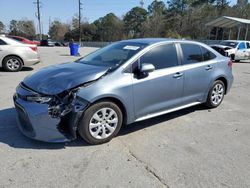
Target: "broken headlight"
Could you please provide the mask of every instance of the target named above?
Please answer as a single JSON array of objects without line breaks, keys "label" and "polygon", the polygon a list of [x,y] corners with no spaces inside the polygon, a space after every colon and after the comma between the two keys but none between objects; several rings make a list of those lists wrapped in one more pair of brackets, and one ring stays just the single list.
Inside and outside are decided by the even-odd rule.
[{"label": "broken headlight", "polygon": [[51,101],[52,99],[52,97],[46,96],[27,96],[26,99],[27,101],[32,102],[43,103],[41,104],[46,103],[47,103]]}]

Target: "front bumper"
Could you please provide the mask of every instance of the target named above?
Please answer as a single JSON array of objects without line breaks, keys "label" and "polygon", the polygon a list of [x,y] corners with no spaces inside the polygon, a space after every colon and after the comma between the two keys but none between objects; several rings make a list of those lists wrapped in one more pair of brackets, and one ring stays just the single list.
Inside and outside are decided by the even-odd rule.
[{"label": "front bumper", "polygon": [[82,111],[80,112],[71,112],[63,117],[52,118],[49,114],[48,110],[49,104],[43,104],[34,102],[26,101],[24,96],[31,95],[32,91],[27,91],[21,87],[17,87],[17,93],[16,93],[13,98],[15,106],[18,116],[17,121],[18,119],[18,125],[21,132],[26,136],[33,139],[46,142],[52,142],[56,143],[61,142],[65,142],[73,140],[76,138],[76,134],[78,119],[82,115]]}]

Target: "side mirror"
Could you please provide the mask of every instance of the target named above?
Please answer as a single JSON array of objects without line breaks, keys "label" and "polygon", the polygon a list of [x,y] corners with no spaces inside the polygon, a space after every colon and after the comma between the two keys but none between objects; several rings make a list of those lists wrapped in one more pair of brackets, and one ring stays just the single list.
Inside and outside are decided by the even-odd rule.
[{"label": "side mirror", "polygon": [[149,73],[154,71],[155,70],[155,66],[152,64],[145,63],[141,65],[140,72],[145,73]]}]

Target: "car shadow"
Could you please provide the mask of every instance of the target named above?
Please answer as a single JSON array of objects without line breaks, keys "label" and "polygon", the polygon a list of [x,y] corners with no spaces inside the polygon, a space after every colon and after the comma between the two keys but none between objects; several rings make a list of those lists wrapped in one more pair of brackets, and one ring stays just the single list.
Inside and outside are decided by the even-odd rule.
[{"label": "car shadow", "polygon": [[[22,72],[31,71],[35,69],[31,67],[24,67],[19,71]],[[9,71],[5,71],[1,66],[0,71],[1,72],[7,72]],[[13,72],[8,72],[11,73]],[[15,72],[14,71],[14,73],[15,73]]]},{"label": "car shadow", "polygon": [[[19,131],[16,119],[17,115],[14,108],[9,108],[7,109],[0,110],[0,144],[5,144],[9,146],[14,148],[25,149],[63,149],[67,147],[77,147],[92,146],[88,144],[78,136],[78,139],[71,142],[65,143],[49,143],[37,141],[26,137]],[[160,123],[166,121],[183,116],[198,110],[207,110],[203,105],[197,105],[199,106],[192,107],[175,112],[160,116],[139,122],[124,126],[120,131],[119,136],[123,136],[127,134],[147,128]]]},{"label": "car shadow", "polygon": [[174,119],[188,114],[196,111],[205,110],[209,110],[203,105],[199,105],[195,106],[184,109],[170,113],[159,116],[142,121],[130,124],[123,127],[119,133],[118,136],[121,136],[134,132],[150,127],[160,123]]}]

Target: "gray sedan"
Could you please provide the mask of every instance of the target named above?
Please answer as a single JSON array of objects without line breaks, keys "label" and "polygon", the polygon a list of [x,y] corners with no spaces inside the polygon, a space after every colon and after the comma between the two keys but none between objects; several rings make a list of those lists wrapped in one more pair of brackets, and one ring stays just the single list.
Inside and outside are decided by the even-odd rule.
[{"label": "gray sedan", "polygon": [[27,137],[48,142],[60,142],[73,140],[77,137],[77,133],[90,144],[100,144],[110,141],[119,131],[122,125],[144,120],[178,110],[200,104],[204,104],[209,108],[214,108],[220,105],[224,97],[229,91],[233,83],[232,64],[230,59],[221,55],[205,44],[191,41],[163,39],[133,39],[114,43],[82,58],[75,62],[52,66],[44,68],[27,78],[17,87],[14,101],[18,115],[20,129]]},{"label": "gray sedan", "polygon": [[39,62],[38,54],[37,51],[37,47],[36,45],[28,44],[24,44],[4,36],[0,36],[0,67],[2,67],[7,71],[14,72],[19,71],[21,70],[23,66],[30,66],[38,62]]}]

